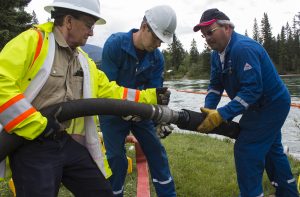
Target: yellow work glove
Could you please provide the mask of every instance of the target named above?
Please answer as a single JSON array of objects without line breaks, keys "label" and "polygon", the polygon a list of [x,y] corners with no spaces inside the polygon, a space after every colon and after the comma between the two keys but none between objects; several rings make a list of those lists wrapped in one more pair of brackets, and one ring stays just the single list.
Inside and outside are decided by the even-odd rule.
[{"label": "yellow work glove", "polygon": [[206,114],[206,117],[202,123],[197,127],[197,131],[201,132],[202,133],[208,133],[214,129],[215,128],[219,126],[223,121],[222,117],[221,116],[217,110],[205,108],[202,107],[200,108],[201,112]]}]

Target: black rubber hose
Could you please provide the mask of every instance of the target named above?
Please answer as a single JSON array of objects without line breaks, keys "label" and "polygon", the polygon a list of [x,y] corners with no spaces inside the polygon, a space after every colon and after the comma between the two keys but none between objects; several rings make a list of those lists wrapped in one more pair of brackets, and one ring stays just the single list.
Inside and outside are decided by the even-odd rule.
[{"label": "black rubber hose", "polygon": [[[41,113],[45,116],[53,112],[53,110],[60,106],[62,108],[61,112],[57,117],[58,121],[62,122],[76,118],[80,117],[98,115],[114,115],[119,116],[136,115],[141,117],[144,119],[155,119],[158,115],[157,106],[146,104],[138,103],[130,101],[114,99],[109,99],[99,98],[97,99],[82,99],[65,102],[52,105],[40,110]],[[15,134],[14,133],[10,134],[3,130],[0,134],[0,163],[8,155],[11,153],[24,143],[26,139]]]},{"label": "black rubber hose", "polygon": [[[63,108],[57,117],[58,121],[62,122],[80,117],[99,115],[114,115],[118,116],[137,115],[144,119],[150,119],[156,122],[172,123],[178,125],[179,128],[195,131],[198,125],[203,121],[205,117],[202,113],[194,112],[189,110],[175,111],[165,106],[153,105],[138,103],[130,101],[114,99],[108,99],[100,98],[96,99],[81,99],[55,104],[39,111],[46,117],[59,107]],[[0,162],[8,155],[14,151],[25,142],[24,138],[20,137],[13,133],[11,135],[4,131],[0,133]],[[210,133],[222,135],[236,139],[239,133],[239,128],[238,123],[233,122],[229,123],[224,123]]]},{"label": "black rubber hose", "polygon": [[[175,123],[179,128],[194,131],[196,131],[198,126],[202,123],[205,118],[205,114],[188,110],[187,109],[183,109],[180,113],[177,123]],[[211,134],[216,134],[221,135],[232,138],[233,139],[237,139],[238,136],[240,132],[239,124],[237,122],[231,121],[229,122],[224,122],[219,126],[210,132],[208,133]]]},{"label": "black rubber hose", "polygon": [[62,107],[62,112],[57,116],[58,122],[62,122],[76,118],[81,117],[87,116],[102,115],[111,115],[120,116],[135,115],[139,116],[144,119],[154,119],[156,106],[147,104],[139,103],[134,102],[125,100],[113,99],[98,98],[96,99],[81,99],[55,104],[48,107],[39,111],[43,114],[49,114],[55,107],[56,109],[58,105]]},{"label": "black rubber hose", "polygon": [[[113,99],[81,99],[79,100],[75,100],[50,106],[43,110],[41,110],[42,114],[47,114],[59,105],[62,106],[62,113],[57,117],[59,122],[61,122],[79,117],[95,115],[99,114],[104,115],[114,115],[119,116],[136,115],[141,117],[144,119],[151,119],[155,121],[162,121],[162,119],[167,119],[166,123],[172,123],[178,125],[179,128],[188,130],[192,131],[196,131],[198,126],[201,124],[205,117],[205,114],[185,109],[182,109],[182,111],[177,112],[168,108],[160,106],[156,106],[147,104],[138,103],[130,101]],[[221,135],[235,139],[237,139],[240,131],[238,123],[231,121],[229,122],[224,122],[218,127],[211,131],[210,134],[216,134]],[[179,116],[174,117],[175,114]]]}]

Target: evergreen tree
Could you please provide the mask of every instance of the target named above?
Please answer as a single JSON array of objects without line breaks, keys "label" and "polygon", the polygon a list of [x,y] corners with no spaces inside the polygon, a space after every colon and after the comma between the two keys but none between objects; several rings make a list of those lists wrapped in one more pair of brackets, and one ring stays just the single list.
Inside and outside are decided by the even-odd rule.
[{"label": "evergreen tree", "polygon": [[276,49],[277,53],[275,54],[277,54],[274,60],[274,64],[277,69],[278,72],[280,73],[284,72],[281,70],[283,70],[280,64],[279,65],[280,53],[280,34],[277,34],[276,41]]},{"label": "evergreen tree", "polygon": [[290,26],[288,22],[285,27],[286,34],[287,38],[286,44],[287,56],[287,70],[288,72],[292,72],[296,70],[295,62],[293,61],[295,57],[294,48],[294,41],[291,27]]},{"label": "evergreen tree", "polygon": [[211,54],[211,50],[207,44],[205,44],[205,48],[203,52],[201,54],[201,59],[202,63],[201,64],[201,73],[203,73],[207,75],[208,77],[210,74],[210,64]]},{"label": "evergreen tree", "polygon": [[288,22],[287,22],[285,26],[286,38],[292,37],[292,30]]},{"label": "evergreen tree", "polygon": [[296,16],[294,16],[293,19],[292,29],[292,33],[293,35],[297,34],[297,23]]},{"label": "evergreen tree", "polygon": [[268,53],[272,60],[276,59],[276,42],[275,37],[272,36],[272,29],[270,24],[269,21],[267,13],[264,13],[264,15],[261,22],[261,30],[262,40],[262,44]]},{"label": "evergreen tree", "polygon": [[295,16],[293,22],[294,22],[295,32],[296,33],[299,35],[300,31],[300,12],[298,12]]},{"label": "evergreen tree", "polygon": [[294,17],[293,22],[293,35],[294,41],[293,45],[294,49],[293,54],[294,52],[294,58],[293,62],[295,62],[295,66],[296,68],[295,72],[299,73],[300,71],[300,12]]},{"label": "evergreen tree", "polygon": [[252,34],[253,32],[253,39],[260,43],[262,43],[262,41],[260,37],[259,30],[259,29],[256,18],[254,18],[254,23],[253,30]]},{"label": "evergreen tree", "polygon": [[197,77],[197,78],[201,75],[200,70],[200,66],[199,62],[200,58],[200,54],[197,48],[197,44],[194,38],[191,43],[191,47],[189,52],[189,56],[188,57],[187,62],[184,62],[184,66],[185,64],[187,68],[187,76],[192,77]]},{"label": "evergreen tree", "polygon": [[280,74],[284,74],[285,72],[285,67],[283,66],[287,65],[287,57],[286,40],[286,32],[284,27],[282,27],[279,40],[278,39],[279,44],[278,63],[277,69]]},{"label": "evergreen tree", "polygon": [[182,43],[177,38],[176,34],[174,34],[173,39],[173,43],[168,45],[168,50],[170,54],[171,58],[170,60],[171,62],[171,67],[174,68],[177,72],[179,69],[179,68],[185,57],[185,51],[184,51]]},{"label": "evergreen tree", "polygon": [[169,70],[173,70],[171,63],[171,57],[170,53],[168,49],[164,49],[163,51],[162,49],[162,55],[163,53],[164,58],[165,66],[164,64],[165,71]]},{"label": "evergreen tree", "polygon": [[1,26],[0,33],[0,51],[8,41],[23,31],[29,28],[31,25],[32,16],[29,13],[25,12],[24,8],[26,7],[31,0],[1,0],[0,3],[0,28]]},{"label": "evergreen tree", "polygon": [[261,21],[261,29],[262,41],[263,41],[262,43],[266,50],[269,51],[271,48],[272,34],[271,29],[271,25],[270,25],[267,13],[264,13],[264,15]]},{"label": "evergreen tree", "polygon": [[197,44],[194,38],[193,39],[191,43],[191,47],[189,52],[190,56],[190,65],[194,64],[193,63],[197,64],[199,60],[199,55],[200,55],[197,48]]}]

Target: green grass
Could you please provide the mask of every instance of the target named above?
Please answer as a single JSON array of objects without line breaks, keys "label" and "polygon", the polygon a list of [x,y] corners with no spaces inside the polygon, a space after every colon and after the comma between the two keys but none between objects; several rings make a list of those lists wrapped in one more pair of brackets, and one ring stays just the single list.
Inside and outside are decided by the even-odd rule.
[{"label": "green grass", "polygon": [[[234,166],[233,149],[233,143],[229,140],[218,140],[206,136],[190,134],[180,134],[174,133],[162,141],[167,151],[171,170],[176,185],[177,197],[238,197],[239,192],[236,180],[236,175]],[[124,196],[127,197],[132,197],[136,196],[136,183],[135,152],[133,151],[128,151],[128,155],[133,159],[133,173],[127,175]],[[265,174],[263,183],[265,196],[267,196],[274,193],[274,189],[269,182]],[[7,182],[0,182],[0,197],[8,197],[12,196],[7,186]],[[289,158],[295,178],[299,177],[300,169],[300,162]],[[63,186],[60,191],[59,196],[64,197],[72,196]],[[151,197],[156,197],[155,192],[151,183]]]}]

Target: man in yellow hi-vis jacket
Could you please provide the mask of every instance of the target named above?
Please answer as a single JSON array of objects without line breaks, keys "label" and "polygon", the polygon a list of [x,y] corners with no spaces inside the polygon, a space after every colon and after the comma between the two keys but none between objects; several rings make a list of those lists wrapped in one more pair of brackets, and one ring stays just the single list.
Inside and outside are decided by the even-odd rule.
[{"label": "man in yellow hi-vis jacket", "polygon": [[[31,141],[21,147],[10,156],[10,165],[16,189],[17,196],[57,196],[61,181],[75,196],[112,196],[111,187],[106,179],[111,173],[102,153],[96,128],[97,117],[85,117],[71,122],[58,123],[55,118],[57,111],[50,117],[43,117],[39,110],[50,105],[70,100],[85,98],[110,98],[123,99],[152,104],[163,104],[157,95],[158,92],[164,94],[160,89],[149,89],[141,91],[120,87],[114,82],[109,82],[105,74],[96,68],[95,63],[78,47],[85,44],[89,36],[93,35],[94,24],[104,24],[105,20],[100,17],[100,5],[98,0],[56,0],[44,9],[50,13],[55,23],[49,22],[35,27],[22,33],[9,42],[0,53],[0,123],[3,128],[2,132],[14,133]],[[72,134],[79,136],[84,140],[83,146],[72,138]],[[76,127],[76,123],[84,122],[81,128]],[[0,175],[5,171],[1,168]],[[4,161],[0,165],[3,167]]]}]

